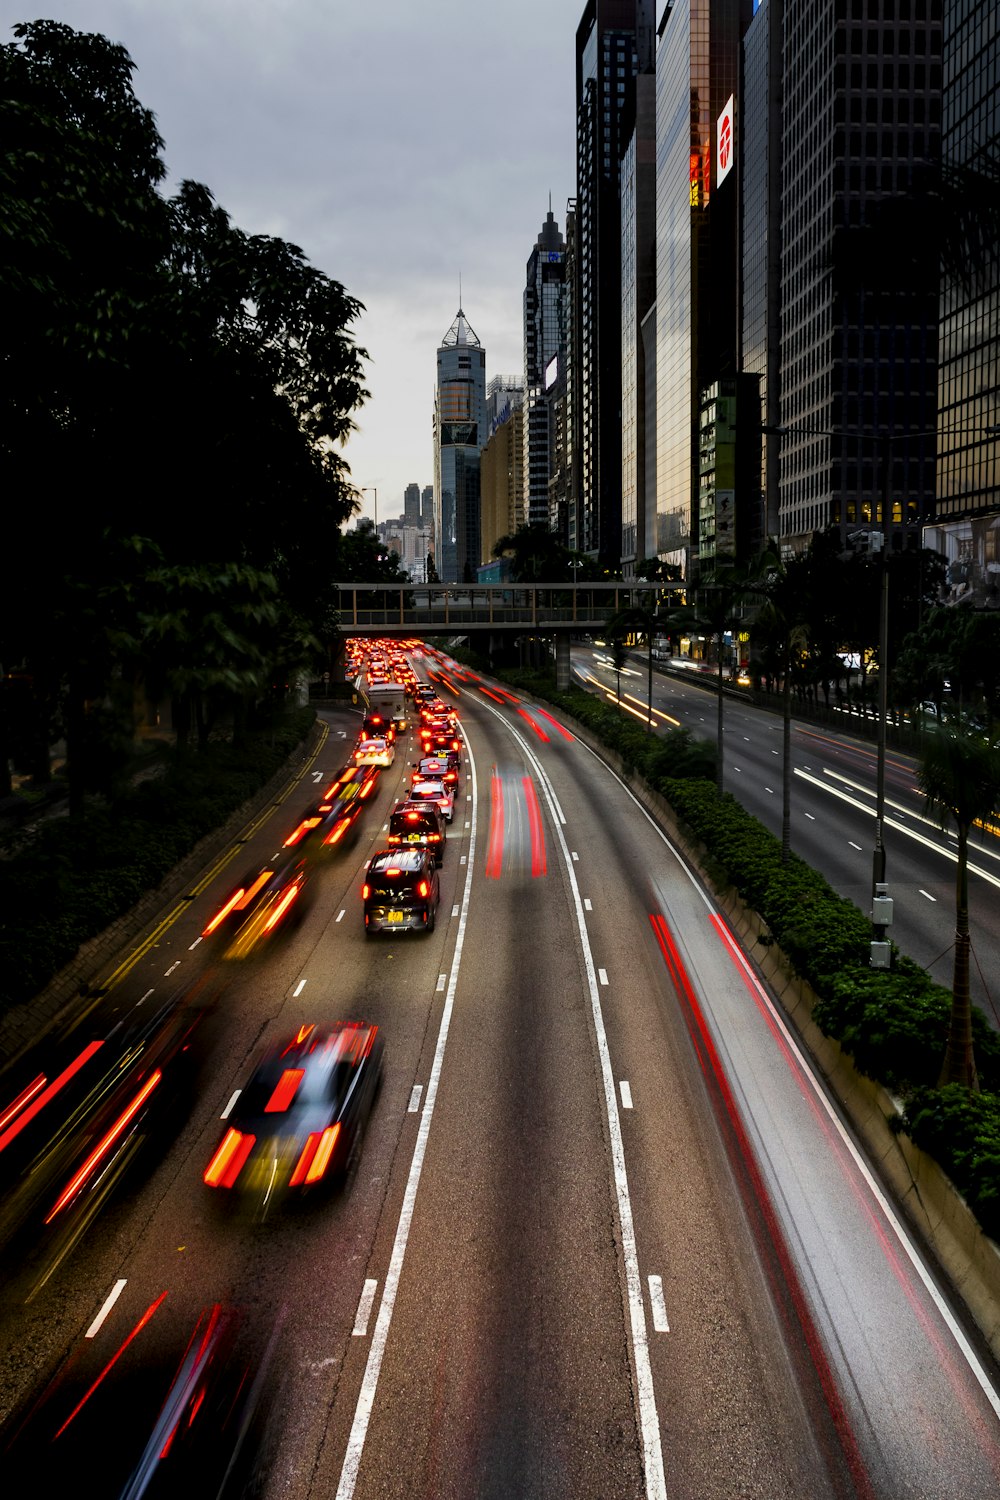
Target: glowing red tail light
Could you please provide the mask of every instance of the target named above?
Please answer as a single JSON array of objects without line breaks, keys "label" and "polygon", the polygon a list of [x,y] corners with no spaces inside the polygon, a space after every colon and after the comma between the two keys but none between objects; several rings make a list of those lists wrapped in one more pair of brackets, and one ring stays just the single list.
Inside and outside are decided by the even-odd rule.
[{"label": "glowing red tail light", "polygon": [[421,881],[418,886],[418,894],[425,899],[429,894],[429,884],[425,881]]},{"label": "glowing red tail light", "polygon": [[338,1123],[320,1132],[313,1132],[307,1139],[290,1179],[290,1186],[314,1183],[322,1178],[327,1169],[340,1132],[340,1124]]},{"label": "glowing red tail light", "polygon": [[265,924],[264,932],[272,930],[301,891],[300,885],[296,883],[287,891]]},{"label": "glowing red tail light", "polygon": [[370,890],[369,884],[365,883],[362,888],[362,897],[365,901],[369,898]]},{"label": "glowing red tail light", "polygon": [[203,1175],[203,1180],[208,1186],[231,1188],[235,1183],[256,1141],[256,1137],[250,1134],[245,1135],[230,1127]]},{"label": "glowing red tail light", "polygon": [[202,932],[203,937],[210,935],[226,917],[237,905],[245,893],[243,888],[240,888],[214,917]]}]

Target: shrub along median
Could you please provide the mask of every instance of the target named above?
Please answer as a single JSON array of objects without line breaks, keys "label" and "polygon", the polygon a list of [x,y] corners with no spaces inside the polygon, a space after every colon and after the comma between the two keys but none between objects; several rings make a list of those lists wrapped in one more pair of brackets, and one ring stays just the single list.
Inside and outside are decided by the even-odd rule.
[{"label": "shrub along median", "polygon": [[635,772],[668,803],[692,840],[705,848],[704,870],[718,890],[730,888],[765,922],[774,941],[818,997],[812,1015],[820,1029],[850,1055],[858,1071],[889,1089],[900,1100],[902,1112],[888,1123],[906,1134],[944,1169],[989,1236],[1000,1240],[1000,1036],[977,1007],[973,1009],[974,1046],[981,1088],[977,1095],[957,1085],[937,1086],[946,1043],[951,994],[895,948],[890,971],[870,968],[871,920],[852,903],[836,894],[821,875],[795,856],[783,865],[780,842],[728,794],[719,799],[714,783],[715,748],[679,729],[655,736],[581,689],[556,690],[549,677],[503,671],[496,675],[513,687],[559,706],[622,758],[626,772]]},{"label": "shrub along median", "polygon": [[239,747],[225,741],[213,742],[196,754],[170,760],[163,774],[133,786],[112,805],[94,800],[79,816],[51,818],[16,836],[0,860],[0,1011],[33,999],[89,938],[95,937],[163,881],[173,867],[269,781],[307,736],[316,716],[313,708],[291,710],[273,726],[248,733]]}]

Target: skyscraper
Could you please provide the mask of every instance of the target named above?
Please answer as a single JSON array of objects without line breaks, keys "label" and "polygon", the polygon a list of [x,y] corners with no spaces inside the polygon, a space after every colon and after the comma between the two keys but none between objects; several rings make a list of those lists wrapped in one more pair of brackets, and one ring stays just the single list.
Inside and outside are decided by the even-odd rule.
[{"label": "skyscraper", "polygon": [[781,393],[781,538],[786,547],[802,547],[816,529],[838,524],[844,537],[871,524],[889,533],[891,547],[915,546],[934,505],[938,303],[936,266],[921,287],[906,284],[898,272],[899,243],[882,233],[894,200],[904,202],[924,164],[940,159],[942,30],[940,4],[917,0],[874,6],[834,4],[827,0],[784,0],[783,59]]},{"label": "skyscraper", "polygon": [[434,417],[435,511],[435,561],[438,575],[443,582],[474,581],[480,557],[480,453],[485,437],[485,352],[460,307],[437,352],[437,380]]},{"label": "skyscraper", "polygon": [[549,524],[548,490],[553,442],[553,394],[559,374],[559,363],[565,355],[565,248],[563,238],[550,208],[529,258],[523,304],[524,347],[523,468],[525,491],[525,518],[529,524]]},{"label": "skyscraper", "polygon": [[714,163],[721,115],[731,119],[730,97],[738,93],[741,32],[751,13],[750,0],[705,0],[704,5],[676,5],[663,11],[656,60],[657,175],[656,190],[656,553],[662,561],[689,568],[695,578],[701,560],[711,561],[716,551],[715,511],[701,515],[699,440],[711,436],[702,419],[703,394],[737,373],[739,354],[738,291],[740,278],[736,180],[719,182]]},{"label": "skyscraper", "polygon": [[574,411],[574,446],[579,452],[579,486],[569,524],[569,545],[595,554],[607,567],[618,569],[621,544],[621,241],[620,158],[634,118],[635,75],[646,67],[652,44],[652,0],[588,0],[576,35],[577,184],[576,310],[579,409]]},{"label": "skyscraper", "polygon": [[405,523],[410,526],[419,526],[421,513],[420,486],[415,482],[411,482],[406,487],[404,494],[404,515]]},{"label": "skyscraper", "polygon": [[[967,286],[947,279],[942,288],[939,355],[937,524],[925,540],[948,557],[948,586],[952,600],[969,596],[979,606],[1000,606],[1000,272],[995,245],[992,265],[976,266]],[[995,171],[1000,130],[1000,31],[996,24],[996,0],[943,0],[943,95],[942,150],[946,173],[962,172],[971,187],[977,173]]]}]

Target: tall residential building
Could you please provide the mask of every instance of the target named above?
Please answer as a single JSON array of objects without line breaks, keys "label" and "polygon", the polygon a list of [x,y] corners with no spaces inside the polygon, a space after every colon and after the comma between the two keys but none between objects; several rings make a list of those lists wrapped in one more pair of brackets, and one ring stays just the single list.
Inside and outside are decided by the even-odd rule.
[{"label": "tall residential building", "polygon": [[480,455],[485,435],[485,352],[460,307],[437,352],[437,380],[434,415],[435,515],[435,566],[442,582],[473,581],[480,558]]},{"label": "tall residential building", "polygon": [[621,234],[620,159],[634,119],[635,76],[646,67],[651,50],[653,0],[588,0],[576,35],[577,209],[576,309],[579,410],[574,412],[574,445],[579,447],[579,489],[574,498],[576,514],[569,523],[571,544],[598,557],[607,568],[618,569],[621,544]]},{"label": "tall residential building", "polygon": [[624,151],[621,168],[622,345],[621,427],[622,437],[622,519],[620,553],[624,577],[633,577],[636,563],[655,556],[655,529],[647,524],[646,379],[648,361],[642,326],[655,302],[655,76],[651,73],[641,73],[635,81],[635,125]]},{"label": "tall residential building", "polygon": [[[943,552],[948,560],[947,584],[952,601],[969,595],[978,607],[1000,606],[1000,270],[995,253],[992,265],[977,269],[969,286],[943,283],[939,335],[937,525],[925,532],[925,542]],[[1000,37],[995,0],[943,0],[943,38],[942,154],[946,173],[957,169],[970,175],[995,166],[1000,148]]]},{"label": "tall residential building", "polygon": [[[938,304],[936,282],[907,290],[892,259],[899,250],[883,234],[894,199],[904,200],[923,164],[940,158],[942,37],[940,0],[910,0],[866,6],[844,0],[784,0],[784,89],[782,159],[781,458],[781,539],[786,548],[802,547],[815,529],[838,524],[844,537],[871,524],[885,526],[892,548],[918,545],[921,525],[934,512]],[[890,502],[883,518],[883,492]]]},{"label": "tall residential building", "polygon": [[481,456],[481,565],[488,565],[494,562],[492,548],[501,537],[512,535],[525,521],[523,460],[524,444],[524,393],[520,383],[511,378],[497,376],[490,381],[487,392],[487,415],[489,435]]},{"label": "tall residential building", "polygon": [[[656,61],[657,162],[656,167],[656,556],[697,576],[701,560],[711,561],[715,546],[714,518],[701,515],[699,481],[702,397],[719,381],[736,377],[739,359],[738,289],[740,281],[737,176],[733,171],[733,107],[728,101],[738,95],[742,34],[752,14],[751,0],[707,0],[665,8],[659,28]],[[725,175],[720,183],[716,160],[721,140],[727,145]],[[720,131],[720,117],[729,121],[727,135]]]},{"label": "tall residential building", "polygon": [[552,412],[549,496],[549,528],[562,544],[572,550],[578,550],[577,518],[580,489],[580,432],[577,416],[580,407],[579,332],[579,266],[576,201],[572,198],[567,201],[565,240],[565,314],[566,348],[552,393]]},{"label": "tall residential building", "polygon": [[560,362],[565,358],[565,245],[551,206],[528,260],[523,307],[524,382],[523,457],[522,461],[525,489],[525,519],[531,524],[549,525],[549,485],[553,430],[553,407]]}]

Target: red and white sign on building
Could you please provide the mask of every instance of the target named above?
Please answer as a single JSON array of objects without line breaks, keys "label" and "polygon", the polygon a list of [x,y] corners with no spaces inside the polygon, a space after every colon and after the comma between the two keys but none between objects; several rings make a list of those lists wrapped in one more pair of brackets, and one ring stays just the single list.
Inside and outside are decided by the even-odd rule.
[{"label": "red and white sign on building", "polygon": [[716,187],[720,186],[734,164],[735,146],[734,96],[731,94],[717,121],[716,146]]}]

